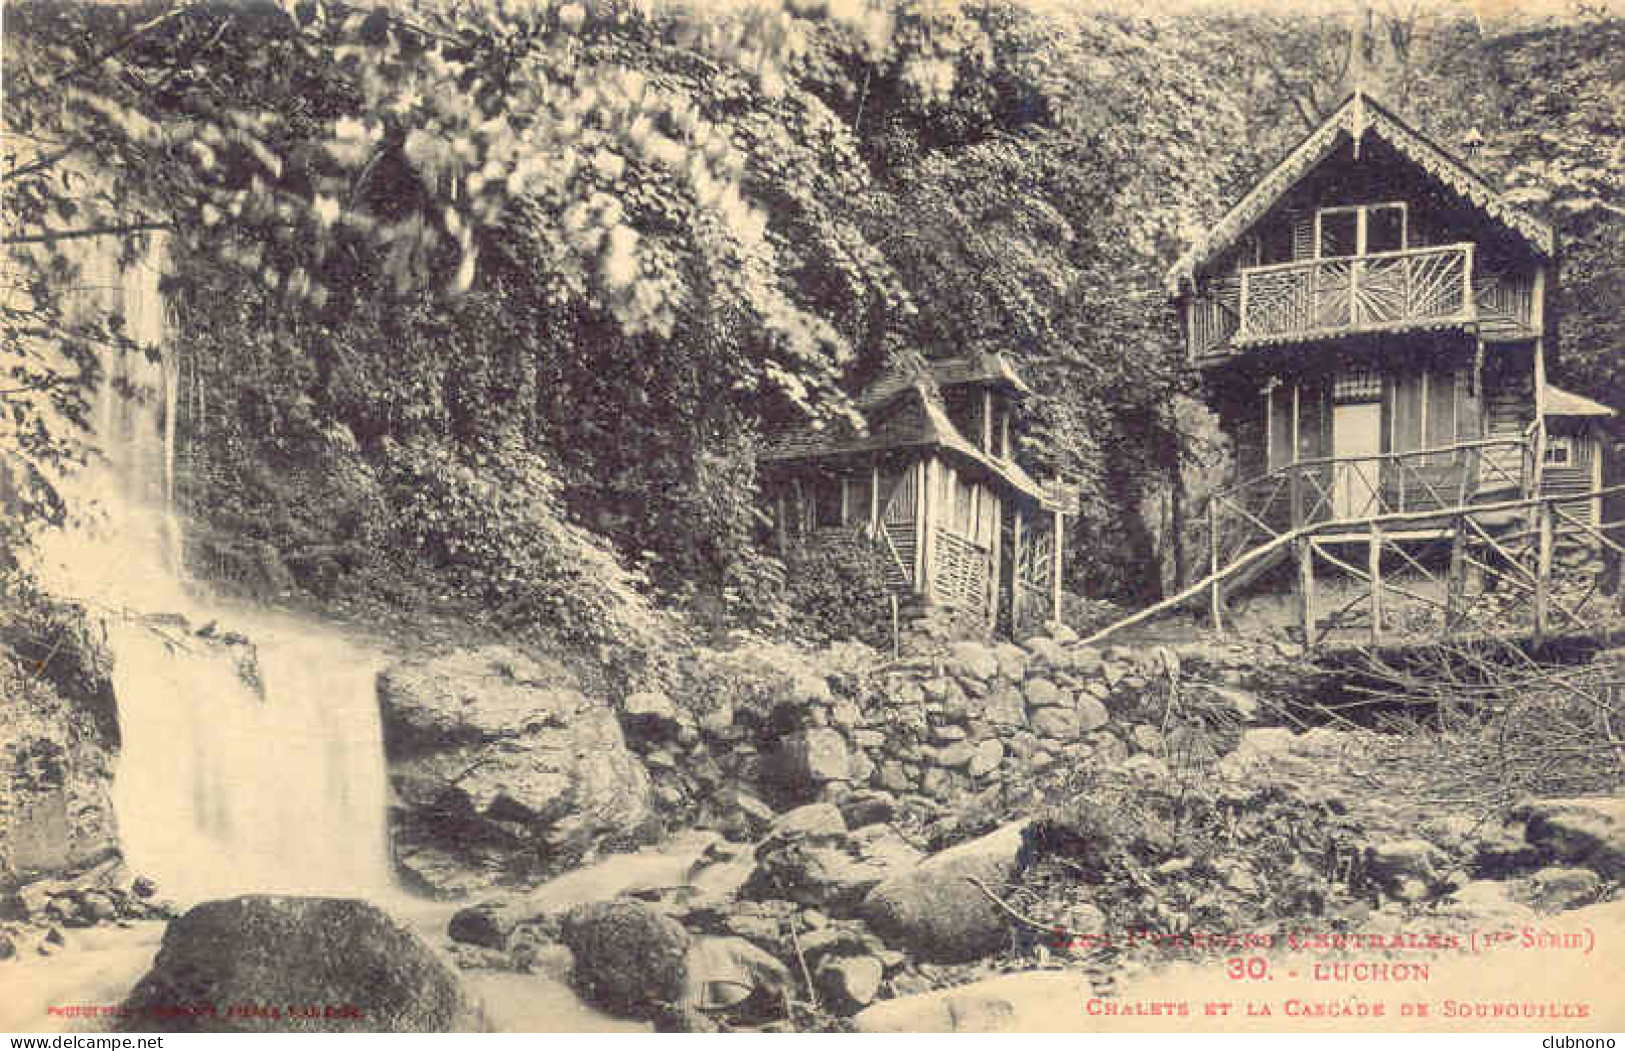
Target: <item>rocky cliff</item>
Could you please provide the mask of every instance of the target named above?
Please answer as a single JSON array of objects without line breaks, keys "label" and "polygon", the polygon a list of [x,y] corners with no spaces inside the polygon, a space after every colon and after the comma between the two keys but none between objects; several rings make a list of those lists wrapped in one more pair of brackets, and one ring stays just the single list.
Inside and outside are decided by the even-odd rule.
[{"label": "rocky cliff", "polygon": [[118,836],[110,792],[120,742],[116,709],[110,677],[111,657],[79,614],[13,620],[0,627],[0,787],[0,892],[8,893],[33,880],[83,871],[117,854]]}]

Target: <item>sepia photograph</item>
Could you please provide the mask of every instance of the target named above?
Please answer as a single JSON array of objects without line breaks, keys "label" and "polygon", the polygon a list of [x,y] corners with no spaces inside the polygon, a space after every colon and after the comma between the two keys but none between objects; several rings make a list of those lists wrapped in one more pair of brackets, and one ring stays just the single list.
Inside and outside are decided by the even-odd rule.
[{"label": "sepia photograph", "polygon": [[1613,1048],[1625,1018],[1625,4],[1599,0],[5,0],[0,23],[0,1026],[12,1048],[157,1048],[189,1034],[991,1034],[1408,1034],[1517,1035],[1517,1047]]}]

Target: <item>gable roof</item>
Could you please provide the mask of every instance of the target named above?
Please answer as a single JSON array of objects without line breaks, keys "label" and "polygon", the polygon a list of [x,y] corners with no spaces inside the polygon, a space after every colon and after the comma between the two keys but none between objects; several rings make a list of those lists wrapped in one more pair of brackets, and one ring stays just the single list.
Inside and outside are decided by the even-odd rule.
[{"label": "gable roof", "polygon": [[868,452],[927,447],[948,451],[997,478],[1022,495],[1053,511],[1058,506],[1055,497],[1013,461],[987,454],[963,436],[922,380],[917,379],[873,409],[905,397],[909,400],[878,419],[871,416],[868,432],[861,435],[847,427],[832,431],[798,430],[768,441],[758,453],[758,460],[773,462],[808,461]]},{"label": "gable roof", "polygon": [[[927,361],[932,378],[939,388],[973,385],[1000,386],[1016,396],[1024,397],[1032,393],[1031,389],[1021,378],[1006,358],[1000,353],[987,353],[966,357]],[[857,397],[859,407],[867,410],[879,407],[914,386],[918,380],[914,374],[901,371],[884,373]]]},{"label": "gable roof", "polygon": [[1556,250],[1553,228],[1505,202],[1493,186],[1364,92],[1356,90],[1324,121],[1256,183],[1251,189],[1172,266],[1165,277],[1170,295],[1177,295],[1185,282],[1240,240],[1284,195],[1348,139],[1359,142],[1368,134],[1375,136],[1523,240],[1532,250],[1550,259]]}]

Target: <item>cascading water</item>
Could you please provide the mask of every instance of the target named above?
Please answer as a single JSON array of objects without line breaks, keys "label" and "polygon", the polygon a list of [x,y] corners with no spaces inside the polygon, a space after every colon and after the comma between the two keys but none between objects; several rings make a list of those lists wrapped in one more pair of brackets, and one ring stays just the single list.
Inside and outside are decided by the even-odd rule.
[{"label": "cascading water", "polygon": [[384,821],[386,794],[376,702],[377,657],[318,633],[283,628],[261,620],[251,624],[263,699],[246,679],[255,677],[246,646],[210,643],[145,622],[117,622],[108,633],[116,655],[114,679],[123,733],[123,755],[113,790],[125,856],[132,870],[153,876],[168,895],[184,900],[249,891],[374,896],[389,889]]},{"label": "cascading water", "polygon": [[[124,332],[140,344],[167,348],[156,361],[135,353],[106,352],[87,466],[62,486],[76,510],[77,527],[40,545],[40,577],[103,614],[112,649],[122,744],[112,795],[129,868],[156,879],[165,894],[182,902],[255,891],[379,896],[391,890],[385,829],[386,788],[375,680],[382,657],[336,633],[269,614],[209,606],[180,580],[181,533],[173,511],[176,376],[159,280],[163,248],[159,244],[133,264],[121,263],[117,242],[79,241],[72,253],[81,273],[74,311],[116,311],[125,317]],[[220,638],[204,638],[190,629],[218,621]]]}]

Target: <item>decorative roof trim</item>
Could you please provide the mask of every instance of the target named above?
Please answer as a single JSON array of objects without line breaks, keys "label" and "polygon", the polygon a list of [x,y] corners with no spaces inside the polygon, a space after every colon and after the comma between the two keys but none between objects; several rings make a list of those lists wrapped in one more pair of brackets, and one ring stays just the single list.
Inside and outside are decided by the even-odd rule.
[{"label": "decorative roof trim", "polygon": [[[931,374],[939,389],[963,386],[990,385],[1002,386],[1018,397],[1029,397],[1033,392],[1002,353],[995,352],[963,357],[931,360],[927,362]],[[919,382],[915,376],[888,372],[877,379],[857,397],[858,406],[866,410],[876,409],[906,393]]]},{"label": "decorative roof trim", "polygon": [[1490,184],[1362,91],[1357,91],[1267,173],[1168,270],[1165,281],[1170,295],[1177,296],[1183,284],[1193,280],[1196,273],[1230,248],[1293,187],[1339,147],[1345,134],[1359,146],[1366,134],[1376,134],[1407,159],[1523,239],[1536,252],[1550,259],[1555,253],[1555,234],[1550,226],[1509,205]]}]

